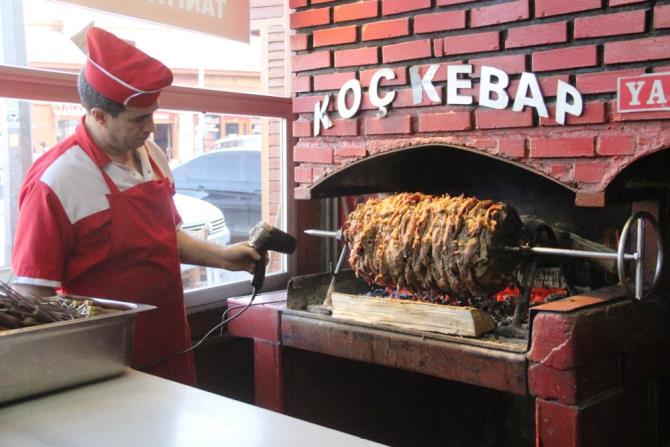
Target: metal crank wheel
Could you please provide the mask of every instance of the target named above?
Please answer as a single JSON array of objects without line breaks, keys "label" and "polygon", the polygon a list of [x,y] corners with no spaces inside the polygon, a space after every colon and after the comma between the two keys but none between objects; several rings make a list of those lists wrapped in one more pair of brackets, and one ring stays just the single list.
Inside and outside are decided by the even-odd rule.
[{"label": "metal crank wheel", "polygon": [[[663,247],[662,238],[658,224],[654,217],[650,214],[645,212],[637,212],[628,219],[624,226],[619,240],[616,259],[618,275],[621,285],[625,290],[630,299],[634,301],[639,301],[654,290],[660,277],[663,263]],[[645,231],[648,223],[654,231],[657,249],[656,264],[653,279],[646,289],[644,283],[645,261]],[[634,222],[638,223],[636,236],[637,252],[630,254],[626,253],[626,247],[631,230]],[[635,273],[634,278],[627,276],[625,261],[633,261],[635,268]]]}]

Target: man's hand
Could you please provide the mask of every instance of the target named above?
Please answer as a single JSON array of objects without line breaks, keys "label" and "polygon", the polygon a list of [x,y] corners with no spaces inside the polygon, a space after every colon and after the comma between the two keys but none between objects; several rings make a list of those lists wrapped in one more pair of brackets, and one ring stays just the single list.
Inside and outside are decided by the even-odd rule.
[{"label": "man's hand", "polygon": [[260,254],[246,242],[240,242],[235,244],[225,247],[225,264],[224,268],[234,271],[246,271],[252,273],[254,272],[254,268],[255,262],[261,259]]}]

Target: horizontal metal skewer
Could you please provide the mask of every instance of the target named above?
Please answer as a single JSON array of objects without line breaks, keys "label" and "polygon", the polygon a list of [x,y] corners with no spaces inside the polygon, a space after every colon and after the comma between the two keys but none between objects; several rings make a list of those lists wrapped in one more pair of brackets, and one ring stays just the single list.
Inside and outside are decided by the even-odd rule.
[{"label": "horizontal metal skewer", "polygon": [[303,232],[309,235],[313,236],[330,238],[337,239],[342,239],[342,230],[340,229],[336,231],[332,231],[313,229],[308,229]]},{"label": "horizontal metal skewer", "polygon": [[[522,247],[505,247],[505,251],[516,252],[529,252],[538,254],[557,255],[572,257],[610,259],[616,260],[618,255],[616,251],[608,252],[566,249],[547,247],[531,247],[526,246]],[[313,229],[303,231],[307,234],[313,236],[337,239],[342,239],[342,230],[333,231]],[[638,253],[632,254],[624,254],[624,260],[637,260],[640,258]]]},{"label": "horizontal metal skewer", "polygon": [[[661,274],[664,256],[660,230],[656,219],[647,212],[637,212],[626,221],[620,237],[617,251],[594,251],[565,249],[549,247],[532,247],[527,245],[519,247],[504,247],[504,251],[526,254],[531,253],[543,255],[555,255],[582,258],[611,259],[616,261],[618,275],[621,284],[632,299],[640,300],[646,291],[643,283],[644,277],[645,231],[647,223],[654,230],[657,254],[654,276],[648,288],[648,293],[654,290]],[[313,229],[305,230],[305,233],[313,236],[333,238],[342,241],[344,236],[341,228],[336,231],[330,231]],[[625,253],[628,234],[634,222],[637,222],[637,251],[633,253]],[[626,274],[624,261],[635,261],[635,278],[633,282]],[[632,281],[634,285],[634,292],[630,290],[629,285]]]},{"label": "horizontal metal skewer", "polygon": [[[521,252],[526,251],[539,254],[558,255],[583,258],[590,258],[611,259],[616,260],[618,255],[616,251],[609,252],[578,250],[544,247],[505,247],[505,251],[516,252]],[[624,254],[624,260],[634,260],[636,261],[640,258],[638,252],[633,254]]]}]

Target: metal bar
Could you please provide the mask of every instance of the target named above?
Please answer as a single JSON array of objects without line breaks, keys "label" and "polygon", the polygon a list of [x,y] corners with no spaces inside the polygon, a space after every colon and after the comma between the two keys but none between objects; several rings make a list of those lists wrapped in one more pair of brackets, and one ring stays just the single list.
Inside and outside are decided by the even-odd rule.
[{"label": "metal bar", "polygon": [[342,234],[341,230],[333,231],[322,230],[312,229],[308,229],[303,232],[307,234],[313,236],[331,238],[336,239],[340,239],[342,238]]},{"label": "metal bar", "polygon": [[643,219],[638,219],[637,232],[637,254],[639,257],[636,263],[635,298],[641,300],[644,288],[643,282],[644,270],[644,246],[645,220]]},{"label": "metal bar", "polygon": [[[518,252],[523,251],[529,251],[533,253],[549,255],[556,255],[572,257],[587,258],[617,259],[617,252],[603,252],[595,251],[577,250],[543,247],[505,247],[506,251]],[[630,260],[637,260],[640,254],[636,253],[634,254],[625,254],[623,259]]]}]

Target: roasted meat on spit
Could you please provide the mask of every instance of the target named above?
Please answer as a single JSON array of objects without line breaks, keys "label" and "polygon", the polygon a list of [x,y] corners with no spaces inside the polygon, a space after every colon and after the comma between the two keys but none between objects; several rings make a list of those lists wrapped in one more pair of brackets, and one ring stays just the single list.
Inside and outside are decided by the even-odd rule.
[{"label": "roasted meat on spit", "polygon": [[504,203],[467,197],[435,196],[418,193],[402,193],[383,199],[373,199],[361,204],[349,215],[344,227],[344,238],[350,248],[349,261],[356,274],[370,284],[407,289],[414,292],[426,291],[458,297],[481,297],[498,291],[511,284],[518,262],[517,257],[502,249],[506,246],[518,246],[524,228],[515,210]]}]

